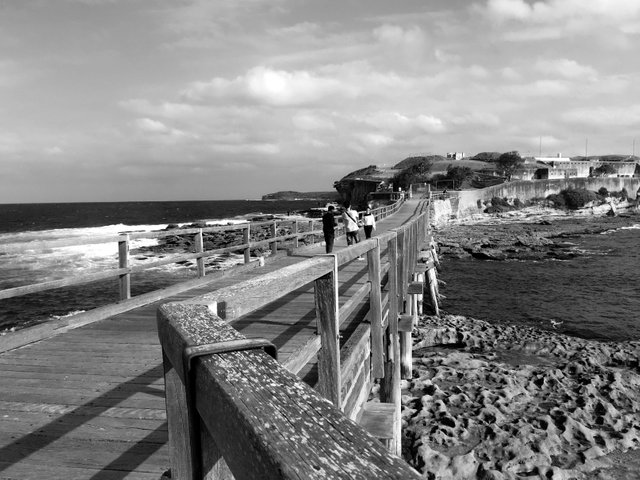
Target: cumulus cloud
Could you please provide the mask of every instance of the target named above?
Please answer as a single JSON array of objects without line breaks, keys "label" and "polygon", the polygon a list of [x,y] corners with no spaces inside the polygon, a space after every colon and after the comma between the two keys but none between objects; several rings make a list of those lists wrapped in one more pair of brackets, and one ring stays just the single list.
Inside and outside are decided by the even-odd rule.
[{"label": "cumulus cloud", "polygon": [[297,112],[292,118],[292,122],[295,127],[301,130],[306,130],[310,131],[317,130],[333,130],[336,128],[333,121],[321,115],[311,112]]},{"label": "cumulus cloud", "polygon": [[561,76],[567,78],[587,78],[589,79],[597,77],[597,72],[593,67],[580,64],[574,60],[568,59],[540,59],[535,63],[534,67],[538,72],[543,74]]},{"label": "cumulus cloud", "polygon": [[48,147],[44,149],[44,153],[48,155],[60,155],[64,153],[63,149],[59,146],[51,146],[53,147]]},{"label": "cumulus cloud", "polygon": [[600,129],[609,129],[623,127],[636,127],[640,122],[640,105],[621,106],[599,106],[579,108],[573,109],[563,114],[562,119],[569,123],[596,127]]},{"label": "cumulus cloud", "polygon": [[635,0],[542,0],[531,3],[524,0],[488,0],[486,6],[487,14],[499,21],[507,21],[511,20],[528,21],[540,24],[555,23],[568,19],[583,18],[599,18],[605,20],[623,21],[640,15],[640,4]]},{"label": "cumulus cloud", "polygon": [[[487,0],[486,4],[475,6],[490,20],[507,27],[505,38],[516,41],[548,39],[556,39],[578,34],[591,36],[606,32],[609,36],[612,31],[607,31],[607,27],[621,33],[637,32],[640,18],[640,3],[635,0],[541,0],[533,2],[522,0]],[[511,24],[515,28],[508,28]]]},{"label": "cumulus cloud", "polygon": [[217,77],[208,82],[194,82],[183,91],[183,97],[189,100],[196,101],[234,97],[274,106],[296,106],[317,103],[328,97],[338,96],[342,97],[357,95],[355,89],[343,84],[337,79],[302,70],[296,71],[278,70],[262,66],[258,66],[251,69],[244,75],[231,80]]},{"label": "cumulus cloud", "polygon": [[423,132],[430,133],[435,133],[443,131],[445,127],[443,121],[435,116],[424,114],[420,114],[413,116],[409,116],[396,112],[380,112],[363,118],[363,122],[382,131],[390,132],[398,136],[407,136]]},{"label": "cumulus cloud", "polygon": [[457,127],[471,126],[476,127],[495,127],[500,124],[500,120],[498,116],[489,112],[471,112],[460,115],[456,115],[449,119],[448,122]]},{"label": "cumulus cloud", "polygon": [[197,136],[193,134],[174,128],[170,127],[159,121],[148,118],[139,118],[134,121],[135,126],[141,133],[152,134],[162,136],[172,137],[176,139],[183,138],[197,138]]}]

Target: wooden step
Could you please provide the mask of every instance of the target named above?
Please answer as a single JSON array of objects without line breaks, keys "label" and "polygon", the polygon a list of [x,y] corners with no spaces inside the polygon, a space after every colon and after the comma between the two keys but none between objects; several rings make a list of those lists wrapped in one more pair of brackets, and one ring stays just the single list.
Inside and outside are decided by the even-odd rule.
[{"label": "wooden step", "polygon": [[395,412],[396,408],[394,404],[390,403],[374,402],[367,402],[363,407],[358,423],[375,438],[382,439],[391,439],[394,437],[395,423]]}]

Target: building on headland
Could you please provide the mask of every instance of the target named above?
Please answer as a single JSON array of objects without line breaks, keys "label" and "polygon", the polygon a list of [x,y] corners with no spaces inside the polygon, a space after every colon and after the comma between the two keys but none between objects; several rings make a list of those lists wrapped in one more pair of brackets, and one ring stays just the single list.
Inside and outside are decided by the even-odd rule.
[{"label": "building on headland", "polygon": [[465,158],[465,153],[463,152],[449,152],[445,155],[447,159],[458,160]]},{"label": "building on headland", "polygon": [[[632,161],[603,161],[598,158],[582,159],[582,158],[574,160],[568,157],[563,157],[559,152],[555,157],[534,157],[526,159],[525,163],[522,168],[515,173],[512,178],[522,180],[534,180],[543,179],[547,180],[560,179],[586,178],[595,176],[618,177],[632,177],[636,169],[636,162]],[[612,173],[604,174],[598,173],[598,167],[606,164],[613,166]]]}]

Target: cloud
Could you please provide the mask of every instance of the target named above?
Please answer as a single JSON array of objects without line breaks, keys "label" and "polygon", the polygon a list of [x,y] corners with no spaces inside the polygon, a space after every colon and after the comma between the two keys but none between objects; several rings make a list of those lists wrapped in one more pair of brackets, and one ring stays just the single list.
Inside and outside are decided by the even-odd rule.
[{"label": "cloud", "polygon": [[479,127],[486,127],[488,128],[500,126],[500,118],[495,114],[488,112],[472,112],[460,115],[456,115],[449,119],[448,122],[457,127],[464,127],[468,126]]},{"label": "cloud", "polygon": [[275,106],[299,106],[317,103],[329,97],[352,97],[357,95],[356,89],[332,77],[319,75],[309,71],[292,71],[278,70],[262,66],[257,66],[249,70],[245,75],[237,77],[233,80],[217,77],[208,82],[195,82],[190,85],[182,92],[182,96],[189,101],[202,101],[232,97],[238,99],[250,100],[256,103]]},{"label": "cloud", "polygon": [[625,34],[637,32],[640,19],[640,2],[633,0],[542,0],[531,2],[523,0],[487,0],[485,5],[474,5],[485,17],[506,29],[503,35],[507,40],[522,41],[565,38],[576,35],[603,36],[611,36],[613,32]]},{"label": "cloud", "polygon": [[388,131],[395,135],[404,137],[421,133],[435,133],[443,131],[445,127],[442,120],[434,116],[425,114],[419,114],[411,117],[397,112],[378,112],[376,114],[363,118],[363,122],[382,131]]},{"label": "cloud", "polygon": [[524,0],[487,0],[486,11],[491,18],[501,22],[513,20],[531,22],[538,24],[554,24],[561,26],[558,22],[577,19],[598,19],[619,22],[640,16],[640,4],[635,0],[542,0],[529,3]]},{"label": "cloud", "polygon": [[534,66],[535,70],[542,74],[564,77],[564,78],[590,80],[597,78],[597,72],[593,67],[582,65],[574,60],[568,59],[539,59]]},{"label": "cloud", "polygon": [[565,80],[554,80],[542,79],[529,83],[504,87],[505,92],[514,97],[562,97],[570,94],[573,90],[573,84]]},{"label": "cloud", "polygon": [[170,137],[174,139],[192,139],[197,138],[197,135],[174,128],[170,127],[159,121],[148,118],[139,118],[134,121],[134,125],[138,130],[144,134],[149,134],[159,136]]},{"label": "cloud", "polygon": [[625,106],[597,106],[572,109],[561,116],[564,121],[569,123],[594,127],[605,130],[610,130],[622,127],[626,127],[635,128],[640,122],[640,104]]},{"label": "cloud", "polygon": [[64,150],[59,146],[51,146],[53,147],[48,147],[44,149],[44,153],[48,155],[60,155],[64,153]]},{"label": "cloud", "polygon": [[315,113],[309,112],[297,112],[292,118],[292,122],[295,127],[301,130],[313,131],[316,130],[335,130],[335,125],[333,121]]}]

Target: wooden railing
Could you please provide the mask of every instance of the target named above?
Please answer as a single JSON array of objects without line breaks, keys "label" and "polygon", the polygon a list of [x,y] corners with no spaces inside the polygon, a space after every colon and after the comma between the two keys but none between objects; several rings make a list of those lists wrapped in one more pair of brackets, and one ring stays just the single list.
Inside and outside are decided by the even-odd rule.
[{"label": "wooden railing", "polygon": [[[35,293],[108,279],[119,279],[120,300],[131,299],[131,274],[163,266],[196,259],[198,277],[205,277],[205,259],[214,256],[230,252],[244,252],[244,264],[250,263],[250,252],[257,248],[268,247],[274,255],[278,250],[278,245],[284,242],[291,242],[293,248],[299,248],[299,242],[309,237],[313,245],[316,236],[322,237],[321,221],[317,219],[309,219],[309,221],[276,219],[272,221],[245,223],[234,225],[216,226],[201,228],[179,228],[154,232],[136,232],[119,235],[99,236],[47,241],[0,245],[0,254],[17,253],[27,250],[45,251],[55,248],[118,242],[118,267],[99,272],[78,275],[61,279],[0,290],[0,300]],[[132,241],[143,239],[159,239],[177,236],[193,236],[195,251],[191,253],[174,254],[162,259],[133,266],[130,257],[130,245]],[[242,243],[204,251],[203,233],[242,231]],[[377,208],[372,212],[380,219],[396,212],[403,201],[399,200],[393,204]],[[266,226],[270,234],[268,239],[261,240],[251,240],[251,233]],[[284,229],[289,229],[291,233],[278,235]]]},{"label": "wooden railing", "polygon": [[[423,272],[429,268],[427,255],[418,256],[423,247],[430,251],[428,232],[428,214],[427,210],[403,226],[330,255],[321,255],[181,303],[165,304],[158,311],[158,330],[163,352],[172,473],[177,478],[363,478],[420,478],[417,473],[400,459],[400,380],[411,376],[411,330],[418,311],[417,296],[422,294]],[[314,285],[318,335],[300,355],[280,365],[258,348],[263,344],[245,338],[227,323],[256,310],[298,289]],[[380,401],[391,412],[393,431],[385,442],[387,448],[358,425],[347,419],[361,419],[372,382],[380,378]],[[367,255],[368,282],[340,306],[338,295],[338,268],[362,255]],[[362,323],[340,349],[340,326],[362,301],[368,304],[367,322]],[[294,375],[317,354],[318,361],[318,382],[314,391]],[[205,353],[207,358],[195,359]]]},{"label": "wooden railing", "polygon": [[[0,245],[0,253],[20,253],[27,249],[31,251],[47,251],[54,248],[110,243],[118,243],[118,267],[92,273],[82,273],[66,278],[0,290],[0,300],[72,286],[77,286],[101,280],[116,279],[120,302],[97,307],[82,313],[18,330],[2,337],[0,353],[58,333],[140,307],[199,286],[203,286],[222,275],[259,267],[258,259],[252,260],[249,253],[255,248],[268,247],[274,256],[286,241],[291,249],[301,248],[301,244],[306,240],[311,244],[315,243],[317,237],[322,238],[321,219],[297,220],[277,220],[200,228],[181,228],[152,232],[136,232],[120,235],[99,236],[26,243]],[[195,259],[197,276],[191,280],[182,281],[174,285],[131,297],[131,275],[152,268]],[[195,252],[173,254],[161,259],[136,265],[132,262],[130,251],[131,241],[143,239],[159,239],[177,236],[194,236]],[[244,252],[244,264],[224,271],[205,272],[205,262],[207,258],[227,252]],[[209,250],[204,249],[203,233],[242,231],[242,242],[237,244]],[[394,203],[376,208],[373,212],[379,220],[396,212],[404,202],[401,198]],[[261,240],[252,239],[252,231],[265,230],[268,238]],[[337,234],[343,232],[340,224]],[[284,230],[291,233],[280,234]]]}]

